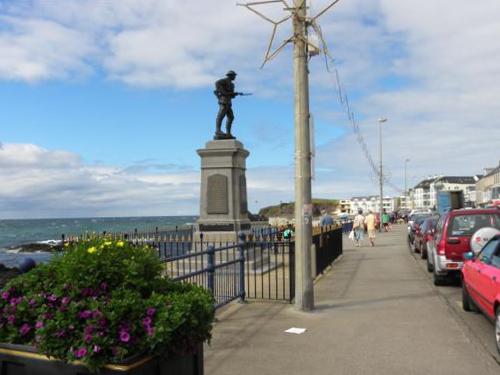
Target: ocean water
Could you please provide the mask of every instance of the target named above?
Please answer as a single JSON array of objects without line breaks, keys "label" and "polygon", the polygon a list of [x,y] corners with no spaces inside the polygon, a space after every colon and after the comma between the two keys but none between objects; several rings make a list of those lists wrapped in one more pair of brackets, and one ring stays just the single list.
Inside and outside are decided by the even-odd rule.
[{"label": "ocean water", "polygon": [[43,252],[26,253],[20,252],[18,247],[21,245],[47,241],[59,241],[62,236],[76,235],[88,232],[102,233],[104,231],[112,233],[134,232],[135,228],[139,232],[154,232],[157,227],[159,231],[169,231],[189,225],[196,221],[197,216],[165,216],[161,217],[127,217],[93,218],[53,219],[0,220],[0,262],[8,266],[18,266],[27,256],[39,261],[45,261],[50,258],[50,254]]}]

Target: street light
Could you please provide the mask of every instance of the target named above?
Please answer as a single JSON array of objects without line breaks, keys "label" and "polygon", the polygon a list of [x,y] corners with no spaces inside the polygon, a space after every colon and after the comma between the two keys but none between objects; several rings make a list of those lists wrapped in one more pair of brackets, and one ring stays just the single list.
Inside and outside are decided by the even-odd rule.
[{"label": "street light", "polygon": [[387,118],[379,118],[378,122],[379,124],[379,158],[380,162],[379,171],[379,178],[380,196],[379,220],[380,219],[379,231],[382,232],[382,226],[383,204],[383,173],[382,150],[382,123],[387,122]]},{"label": "street light", "polygon": [[404,192],[405,205],[405,209],[408,210],[408,199],[407,180],[407,163],[411,160],[408,158],[405,159],[404,168],[404,181],[405,185]]}]

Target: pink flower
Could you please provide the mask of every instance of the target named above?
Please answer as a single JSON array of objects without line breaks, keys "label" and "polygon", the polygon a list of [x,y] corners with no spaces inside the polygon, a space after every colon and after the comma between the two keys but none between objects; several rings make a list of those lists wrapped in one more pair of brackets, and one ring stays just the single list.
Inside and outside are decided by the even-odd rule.
[{"label": "pink flower", "polygon": [[27,323],[25,323],[21,326],[20,331],[21,335],[24,336],[28,334],[30,332],[31,328]]},{"label": "pink flower", "polygon": [[151,317],[148,316],[146,317],[142,320],[143,325],[149,325],[153,322],[152,321]]},{"label": "pink flower", "polygon": [[81,358],[87,355],[87,348],[86,350],[85,346],[74,351],[74,353],[77,358]]},{"label": "pink flower", "polygon": [[85,310],[81,312],[80,311],[79,316],[80,318],[87,319],[91,317],[92,315],[92,311],[88,310]]},{"label": "pink flower", "polygon": [[154,315],[156,311],[157,310],[153,307],[149,307],[147,310],[147,315],[151,317],[154,316]]},{"label": "pink flower", "polygon": [[57,296],[55,294],[51,294],[48,298],[47,296],[47,300],[51,302],[55,302],[57,300]]},{"label": "pink flower", "polygon": [[61,301],[62,304],[65,305],[69,304],[70,300],[70,298],[68,297],[63,297]]},{"label": "pink flower", "polygon": [[146,332],[148,336],[153,336],[154,332],[154,328],[150,326],[146,326],[145,329],[146,327]]},{"label": "pink flower", "polygon": [[8,323],[13,324],[15,321],[15,316],[13,315],[9,315],[7,318]]},{"label": "pink flower", "polygon": [[120,341],[124,342],[126,343],[130,341],[130,335],[128,331],[124,330],[123,329],[120,333]]},{"label": "pink flower", "polygon": [[44,324],[43,326],[43,322],[39,321],[37,321],[35,325],[36,330],[37,329],[39,329],[43,328]]},{"label": "pink flower", "polygon": [[97,345],[94,345],[93,348],[94,353],[99,353],[101,351],[101,347]]},{"label": "pink flower", "polygon": [[8,291],[3,291],[1,295],[2,299],[7,300],[9,299],[10,295]]}]

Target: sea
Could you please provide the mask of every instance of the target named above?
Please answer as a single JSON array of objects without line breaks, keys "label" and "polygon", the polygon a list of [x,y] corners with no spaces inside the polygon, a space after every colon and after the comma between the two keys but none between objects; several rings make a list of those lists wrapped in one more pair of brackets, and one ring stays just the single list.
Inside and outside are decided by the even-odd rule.
[{"label": "sea", "polygon": [[17,267],[28,257],[33,259],[37,262],[44,262],[51,258],[51,254],[37,249],[35,244],[34,251],[27,252],[23,251],[23,247],[30,244],[58,243],[64,234],[66,237],[88,233],[133,233],[136,229],[138,233],[145,232],[155,232],[156,228],[160,231],[170,231],[187,227],[191,225],[197,220],[198,216],[159,216],[155,217],[125,217],[53,219],[30,219],[0,220],[0,264],[10,267]]}]

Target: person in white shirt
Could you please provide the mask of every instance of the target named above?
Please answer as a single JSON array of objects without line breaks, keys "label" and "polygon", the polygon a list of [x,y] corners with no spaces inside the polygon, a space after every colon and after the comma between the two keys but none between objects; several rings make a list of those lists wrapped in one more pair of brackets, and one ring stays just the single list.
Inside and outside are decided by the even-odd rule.
[{"label": "person in white shirt", "polygon": [[365,229],[364,228],[364,223],[365,219],[363,215],[362,214],[362,210],[360,209],[359,208],[358,213],[355,217],[353,222],[354,240],[356,244],[355,247],[360,247],[362,243]]}]

